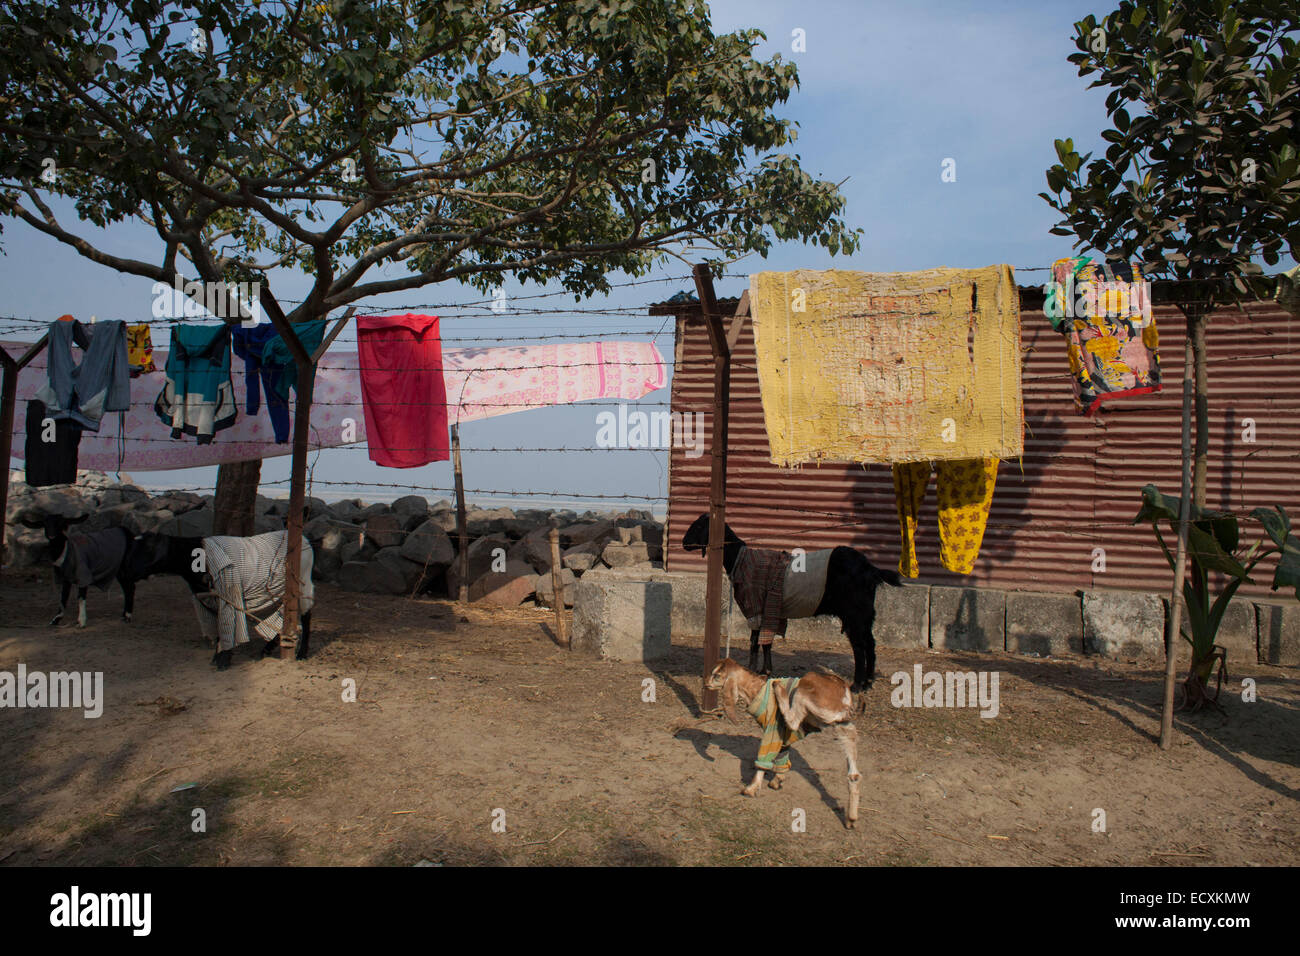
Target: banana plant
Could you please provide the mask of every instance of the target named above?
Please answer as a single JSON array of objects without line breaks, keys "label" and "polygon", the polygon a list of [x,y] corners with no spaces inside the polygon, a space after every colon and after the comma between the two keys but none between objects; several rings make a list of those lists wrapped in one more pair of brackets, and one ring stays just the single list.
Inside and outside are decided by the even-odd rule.
[{"label": "banana plant", "polygon": [[[1249,576],[1261,560],[1279,554],[1271,589],[1291,588],[1300,600],[1300,539],[1291,533],[1291,521],[1284,508],[1255,508],[1249,516],[1260,522],[1267,536],[1243,550],[1238,517],[1230,513],[1192,507],[1189,517],[1187,552],[1190,572],[1182,584],[1187,614],[1181,636],[1192,646],[1192,660],[1184,686],[1183,707],[1196,711],[1209,703],[1216,706],[1223,680],[1227,677],[1226,650],[1215,642],[1227,608],[1243,583],[1254,583]],[[1163,495],[1153,483],[1141,490],[1142,506],[1133,524],[1149,521],[1171,569],[1175,567],[1175,558],[1159,525],[1163,518],[1176,538],[1182,498]],[[1211,592],[1210,573],[1224,574],[1226,581],[1217,595]],[[1217,662],[1218,678],[1214,695],[1210,696],[1208,686]]]}]

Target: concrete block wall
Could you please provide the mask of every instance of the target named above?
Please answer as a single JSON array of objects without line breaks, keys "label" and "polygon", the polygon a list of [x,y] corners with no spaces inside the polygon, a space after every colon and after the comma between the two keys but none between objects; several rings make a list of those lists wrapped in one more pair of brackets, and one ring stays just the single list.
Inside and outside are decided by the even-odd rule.
[{"label": "concrete block wall", "polygon": [[[1116,658],[1163,659],[1168,600],[1160,595],[1120,590],[1092,590],[1071,593],[1012,591],[905,583],[902,588],[881,587],[877,593],[874,633],[880,646],[915,649],[998,650],[1042,656],[1089,654]],[[1235,600],[1228,608],[1217,641],[1228,649],[1230,663],[1235,660],[1300,667],[1300,602]],[[705,622],[705,574],[638,570],[634,575],[672,584],[671,628],[675,634],[702,634]],[[830,618],[791,620],[786,634],[793,640],[810,639],[841,640],[838,622]],[[731,648],[748,647],[749,629],[738,609],[731,610]],[[725,646],[730,592],[726,586],[722,605]]]}]

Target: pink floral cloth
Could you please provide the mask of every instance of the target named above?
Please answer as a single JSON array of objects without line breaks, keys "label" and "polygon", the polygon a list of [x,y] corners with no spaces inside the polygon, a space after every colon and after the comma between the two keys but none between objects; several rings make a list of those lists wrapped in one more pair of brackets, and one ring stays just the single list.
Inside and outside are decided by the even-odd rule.
[{"label": "pink floral cloth", "polygon": [[[443,349],[444,371],[450,423],[467,422],[525,410],[603,398],[634,400],[665,386],[667,379],[663,357],[654,343],[602,341],[519,347]],[[234,426],[219,433],[211,444],[200,447],[191,438],[171,439],[169,428],[154,414],[153,403],[163,386],[163,372],[154,370],[131,380],[131,408],[126,414],[123,471],[171,470],[292,454],[292,444],[276,444],[269,416],[241,414]],[[311,450],[367,441],[357,353],[327,352],[319,363],[313,404]],[[78,450],[79,468],[112,471],[118,468],[119,434],[118,414],[105,415],[99,434],[84,433]],[[13,457],[22,459],[25,446],[25,404],[47,380],[43,353],[20,373],[18,385],[19,412],[14,423]],[[235,363],[232,376],[237,399],[247,394],[242,363]],[[4,342],[11,355],[21,354],[31,343]],[[154,361],[159,370],[166,365],[166,350],[154,349]]]}]

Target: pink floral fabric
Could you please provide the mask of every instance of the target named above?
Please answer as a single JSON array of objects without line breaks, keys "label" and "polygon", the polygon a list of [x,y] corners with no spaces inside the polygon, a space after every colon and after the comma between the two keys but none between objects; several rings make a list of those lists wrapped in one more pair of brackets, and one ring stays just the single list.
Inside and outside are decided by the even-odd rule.
[{"label": "pink floral fabric", "polygon": [[[666,385],[667,377],[663,357],[654,343],[602,341],[519,347],[443,349],[449,423],[468,422],[526,410],[596,399],[635,400]],[[131,408],[126,414],[123,471],[171,470],[291,454],[292,444],[276,444],[269,416],[241,414],[234,426],[219,433],[211,444],[199,447],[192,438],[171,439],[170,428],[157,417],[152,404],[163,387],[166,350],[155,349],[153,357],[158,370],[131,379]],[[366,441],[357,352],[327,352],[318,365],[309,446],[313,450]],[[112,471],[118,468],[119,436],[118,414],[105,415],[99,434],[84,432],[77,460],[79,468]],[[25,404],[47,380],[45,355],[39,356],[20,373],[18,385],[19,413],[15,417],[13,455],[21,460],[25,446]],[[235,363],[232,376],[237,400],[246,393],[242,363]],[[5,342],[10,354],[21,354],[31,343]]]}]

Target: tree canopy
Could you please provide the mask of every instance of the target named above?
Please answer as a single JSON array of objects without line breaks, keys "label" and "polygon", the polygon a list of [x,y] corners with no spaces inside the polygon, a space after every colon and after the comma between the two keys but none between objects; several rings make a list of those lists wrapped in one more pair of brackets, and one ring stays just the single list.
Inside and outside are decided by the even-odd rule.
[{"label": "tree canopy", "polygon": [[1234,294],[1247,292],[1247,277],[1261,273],[1257,258],[1273,266],[1284,253],[1300,257],[1300,161],[1296,150],[1300,100],[1299,8],[1289,0],[1123,0],[1115,11],[1099,20],[1091,15],[1076,24],[1074,63],[1080,76],[1096,75],[1090,87],[1108,87],[1105,107],[1114,127],[1101,132],[1108,145],[1103,158],[1077,154],[1072,137],[1055,141],[1059,162],[1046,171],[1050,193],[1039,194],[1064,217],[1052,233],[1076,237],[1076,244],[1119,257],[1139,256],[1158,273],[1181,279],[1213,280],[1188,292],[1203,313]]},{"label": "tree canopy", "polygon": [[[363,298],[455,279],[487,291],[509,273],[524,281],[559,283],[579,296],[607,290],[609,271],[640,275],[687,244],[711,261],[769,249],[774,240],[814,241],[833,253],[854,251],[860,234],[842,221],[844,199],[833,184],[811,178],[788,152],[796,126],[773,112],[798,85],[793,63],[753,58],[758,31],[714,35],[704,0],[447,0],[169,3],[135,0],[128,2],[7,3],[0,15],[0,210],[112,269],[170,283],[189,269],[203,282],[259,280],[271,269],[290,268],[312,277],[311,290],[289,319],[320,315]],[[66,197],[83,221],[105,228],[132,219],[145,222],[161,240],[157,260],[143,261],[102,248],[103,236],[57,216],[51,196]]]}]

